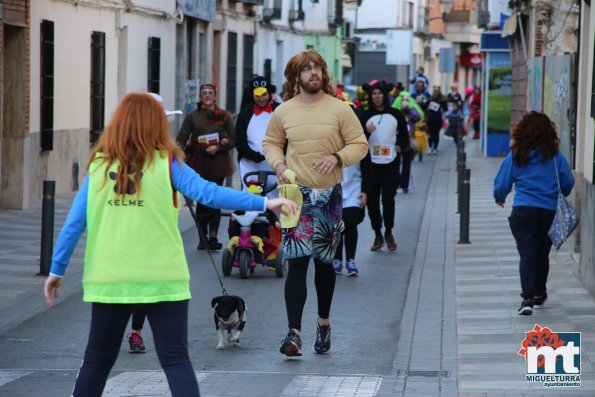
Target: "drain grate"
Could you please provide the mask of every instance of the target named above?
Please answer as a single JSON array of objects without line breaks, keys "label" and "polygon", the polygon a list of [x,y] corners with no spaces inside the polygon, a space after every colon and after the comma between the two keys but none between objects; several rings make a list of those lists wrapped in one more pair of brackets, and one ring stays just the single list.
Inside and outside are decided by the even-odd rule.
[{"label": "drain grate", "polygon": [[397,375],[399,377],[417,377],[440,378],[449,378],[449,375],[448,371],[430,371],[416,370],[410,371],[402,370],[398,370]]}]

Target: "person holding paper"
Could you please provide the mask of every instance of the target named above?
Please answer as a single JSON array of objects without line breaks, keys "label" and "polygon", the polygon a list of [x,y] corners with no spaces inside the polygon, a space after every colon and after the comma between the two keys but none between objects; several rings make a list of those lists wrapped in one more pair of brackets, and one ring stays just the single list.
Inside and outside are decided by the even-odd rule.
[{"label": "person holding paper", "polygon": [[[367,137],[370,151],[362,163],[362,176],[367,186],[367,205],[372,228],[375,233],[375,239],[371,251],[378,251],[386,244],[390,251],[396,250],[397,246],[392,231],[394,226],[395,210],[395,195],[400,182],[400,170],[401,153],[409,149],[409,138],[406,119],[399,110],[389,105],[388,93],[392,90],[393,86],[381,81],[374,81],[370,84],[363,84],[363,89],[367,91],[371,101],[371,107],[361,114],[360,119]],[[385,231],[383,236],[382,232],[383,220]],[[382,211],[379,205],[382,198]]]},{"label": "person holding paper", "polygon": [[[188,165],[205,179],[221,186],[226,177],[233,175],[235,168],[230,152],[234,145],[234,123],[230,113],[217,107],[216,102],[217,95],[215,84],[202,84],[200,88],[200,101],[196,109],[186,115],[176,139],[179,145],[184,148]],[[200,229],[200,236],[197,250],[218,250],[222,248],[222,244],[218,242],[218,232],[222,211],[197,203],[196,213]]]}]

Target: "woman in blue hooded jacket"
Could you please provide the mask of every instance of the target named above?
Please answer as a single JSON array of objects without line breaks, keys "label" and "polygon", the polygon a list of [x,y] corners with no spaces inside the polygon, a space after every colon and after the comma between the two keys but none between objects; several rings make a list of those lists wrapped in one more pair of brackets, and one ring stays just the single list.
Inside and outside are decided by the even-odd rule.
[{"label": "woman in blue hooded jacket", "polygon": [[502,207],[507,196],[515,185],[515,194],[509,222],[512,233],[515,239],[520,258],[519,270],[521,282],[523,301],[517,313],[521,315],[531,315],[534,308],[540,308],[547,299],[546,284],[549,271],[549,254],[552,244],[547,234],[554,218],[557,206],[558,186],[556,174],[557,169],[562,194],[568,197],[574,185],[574,179],[567,160],[559,151],[559,140],[554,124],[545,114],[533,111],[524,115],[517,125],[512,129],[511,152],[504,160],[494,181],[493,195],[497,204]]}]

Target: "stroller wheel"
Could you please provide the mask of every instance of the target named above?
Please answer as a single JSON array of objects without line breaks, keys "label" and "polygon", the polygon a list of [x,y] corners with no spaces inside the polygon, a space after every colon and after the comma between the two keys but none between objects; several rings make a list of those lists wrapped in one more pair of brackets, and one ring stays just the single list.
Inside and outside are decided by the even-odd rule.
[{"label": "stroller wheel", "polygon": [[275,272],[277,277],[282,278],[284,274],[284,265],[283,254],[281,249],[280,248],[277,252],[277,256],[275,262]]},{"label": "stroller wheel", "polygon": [[222,253],[222,265],[221,263],[222,268],[222,272],[224,276],[230,276],[232,269],[232,261],[231,254],[228,248],[225,248]]}]

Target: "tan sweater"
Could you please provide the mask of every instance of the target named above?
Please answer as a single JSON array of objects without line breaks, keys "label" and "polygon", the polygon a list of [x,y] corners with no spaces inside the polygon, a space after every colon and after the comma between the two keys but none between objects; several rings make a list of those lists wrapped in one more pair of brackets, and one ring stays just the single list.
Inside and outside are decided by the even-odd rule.
[{"label": "tan sweater", "polygon": [[[341,182],[342,178],[341,167],[337,167],[329,174],[323,174],[314,170],[314,164],[323,157],[335,153],[341,157],[343,168],[358,162],[366,156],[368,149],[368,144],[361,125],[353,110],[344,102],[325,94],[321,100],[313,103],[304,103],[295,97],[283,103],[275,110],[269,123],[263,143],[264,153],[266,159],[273,169],[281,162],[285,162],[287,166],[297,174],[297,184],[307,187],[319,189],[325,189]],[[284,155],[284,146],[287,140],[288,145],[286,155]]]}]

